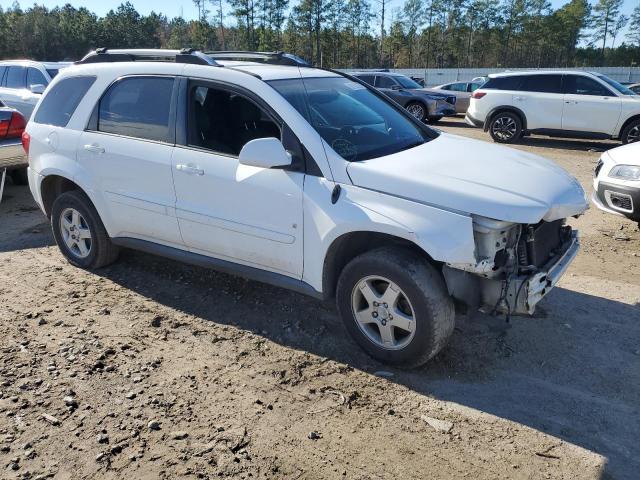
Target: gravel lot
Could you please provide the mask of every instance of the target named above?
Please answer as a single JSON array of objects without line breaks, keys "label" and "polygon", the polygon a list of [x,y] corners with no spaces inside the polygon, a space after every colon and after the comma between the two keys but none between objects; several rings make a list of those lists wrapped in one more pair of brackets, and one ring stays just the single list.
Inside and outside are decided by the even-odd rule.
[{"label": "gravel lot", "polygon": [[[511,323],[479,314],[459,318],[451,345],[425,368],[411,371],[392,370],[366,357],[348,337],[332,307],[287,291],[127,250],[116,265],[91,273],[70,267],[55,247],[45,216],[37,209],[26,187],[7,186],[0,214],[0,478],[218,478],[354,479],[525,478],[637,479],[640,461],[640,233],[636,224],[592,209],[572,224],[583,232],[583,250],[558,287],[543,302],[534,318],[513,318]],[[533,137],[515,147],[551,158],[570,171],[591,192],[591,171],[601,151],[616,146],[613,142],[572,141]],[[455,119],[442,122],[442,130],[489,141],[489,136]]]}]

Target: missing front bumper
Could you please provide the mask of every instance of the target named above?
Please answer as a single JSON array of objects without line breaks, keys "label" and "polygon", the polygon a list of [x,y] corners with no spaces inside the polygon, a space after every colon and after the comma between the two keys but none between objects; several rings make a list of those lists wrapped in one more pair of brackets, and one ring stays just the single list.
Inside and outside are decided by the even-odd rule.
[{"label": "missing front bumper", "polygon": [[579,240],[574,230],[559,253],[537,271],[528,275],[521,275],[508,279],[496,279],[484,278],[475,274],[445,266],[443,270],[449,292],[453,297],[472,308],[478,308],[487,313],[503,313],[513,315],[530,315],[534,313],[536,306],[552,289],[564,274],[579,251]]},{"label": "missing front bumper", "polygon": [[483,305],[499,312],[515,315],[530,315],[534,313],[536,306],[553,288],[558,282],[576,256],[579,250],[579,243],[577,232],[573,232],[571,238],[567,242],[561,252],[538,271],[529,275],[523,275],[507,280],[489,280],[481,283]]}]

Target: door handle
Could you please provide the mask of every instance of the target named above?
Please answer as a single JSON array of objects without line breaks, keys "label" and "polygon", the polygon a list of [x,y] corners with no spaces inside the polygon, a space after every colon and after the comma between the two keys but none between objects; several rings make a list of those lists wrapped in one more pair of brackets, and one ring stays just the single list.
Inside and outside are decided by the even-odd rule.
[{"label": "door handle", "polygon": [[580,102],[576,101],[568,100],[570,101],[565,101],[566,104],[577,104]]},{"label": "door handle", "polygon": [[193,175],[197,175],[201,176],[204,175],[204,170],[196,166],[189,164],[176,164],[176,169],[182,172]]},{"label": "door handle", "polygon": [[517,96],[513,98],[515,99],[513,100],[522,101],[526,100],[526,97],[521,96]]},{"label": "door handle", "polygon": [[88,145],[84,145],[84,149],[89,152],[101,154],[105,152],[104,148],[97,144],[86,144]]}]

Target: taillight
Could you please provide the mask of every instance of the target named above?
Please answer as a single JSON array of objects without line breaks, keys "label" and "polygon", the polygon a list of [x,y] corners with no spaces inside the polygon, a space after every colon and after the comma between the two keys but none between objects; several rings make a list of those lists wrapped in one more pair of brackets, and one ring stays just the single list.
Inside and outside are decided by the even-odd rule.
[{"label": "taillight", "polygon": [[484,97],[486,94],[486,92],[481,92],[477,91],[472,94],[472,98],[476,99],[480,99]]},{"label": "taillight", "polygon": [[30,140],[30,135],[25,131],[23,131],[21,136],[21,140],[22,144],[24,150],[27,155],[29,154]]},{"label": "taillight", "polygon": [[17,112],[13,112],[11,118],[10,126],[9,127],[6,138],[20,138],[26,127],[26,122],[24,118],[21,114]]}]

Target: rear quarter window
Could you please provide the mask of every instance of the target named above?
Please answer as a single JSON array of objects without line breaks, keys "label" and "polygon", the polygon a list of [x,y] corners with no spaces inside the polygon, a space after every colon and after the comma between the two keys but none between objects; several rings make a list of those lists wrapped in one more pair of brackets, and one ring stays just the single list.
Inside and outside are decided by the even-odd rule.
[{"label": "rear quarter window", "polygon": [[33,120],[36,123],[47,124],[65,128],[80,102],[88,90],[97,78],[93,76],[69,77],[60,81],[44,96]]}]

